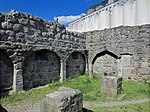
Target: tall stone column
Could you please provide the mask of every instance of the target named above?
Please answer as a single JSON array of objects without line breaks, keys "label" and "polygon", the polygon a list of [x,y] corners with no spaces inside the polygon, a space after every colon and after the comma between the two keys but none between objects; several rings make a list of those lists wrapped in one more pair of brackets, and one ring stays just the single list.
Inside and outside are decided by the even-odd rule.
[{"label": "tall stone column", "polygon": [[88,74],[89,72],[89,68],[88,61],[86,61],[85,73]]},{"label": "tall stone column", "polygon": [[14,64],[14,68],[13,81],[13,90],[14,92],[23,91],[23,82],[22,69],[22,62],[17,62],[19,63]]},{"label": "tall stone column", "polygon": [[63,60],[62,58],[61,62],[60,73],[60,82],[64,82],[62,81],[66,80],[66,60]]},{"label": "tall stone column", "polygon": [[93,77],[93,64],[91,63],[89,63],[89,77]]}]

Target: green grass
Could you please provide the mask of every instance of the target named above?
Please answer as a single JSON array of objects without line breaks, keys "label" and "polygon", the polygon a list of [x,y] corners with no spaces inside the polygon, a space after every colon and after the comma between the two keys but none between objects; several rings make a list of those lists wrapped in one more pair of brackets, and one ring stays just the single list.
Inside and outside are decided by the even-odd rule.
[{"label": "green grass", "polygon": [[[69,87],[80,90],[83,94],[83,98],[85,102],[94,102],[98,103],[103,102],[109,102],[118,100],[131,100],[136,99],[149,98],[150,92],[150,88],[149,90],[150,85],[141,83],[133,82],[134,81],[124,80],[123,83],[123,90],[121,94],[116,97],[115,97],[108,95],[104,95],[100,94],[100,78],[97,76],[94,77],[96,78],[90,78],[86,75],[82,76],[71,79],[68,80],[63,83],[55,82],[54,83],[49,85],[46,87],[38,89],[33,89],[30,91],[25,92],[21,93],[15,93],[7,97],[3,98],[0,99],[0,104],[4,105],[8,105],[15,106],[19,104],[23,106],[24,102],[29,102],[32,104],[34,104],[38,102],[43,99],[46,95],[56,90],[60,87],[62,86]],[[119,107],[124,109],[126,107]],[[125,110],[124,112],[126,112]],[[135,107],[136,109],[136,106]]]},{"label": "green grass", "polygon": [[123,89],[122,94],[125,94],[125,97],[122,99],[125,100],[135,99],[146,98],[144,97],[150,98],[150,84],[139,83],[129,80],[124,80],[123,83]]}]

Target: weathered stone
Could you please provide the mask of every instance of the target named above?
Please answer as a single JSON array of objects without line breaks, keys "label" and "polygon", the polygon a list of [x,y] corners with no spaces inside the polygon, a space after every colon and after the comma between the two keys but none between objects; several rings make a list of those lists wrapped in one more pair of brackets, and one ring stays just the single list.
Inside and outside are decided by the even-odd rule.
[{"label": "weathered stone", "polygon": [[2,28],[5,30],[14,28],[13,27],[13,24],[9,22],[3,22],[2,24]]},{"label": "weathered stone", "polygon": [[14,24],[13,26],[13,30],[18,32],[22,30],[22,25],[20,24]]},{"label": "weathered stone", "polygon": [[[55,53],[51,52],[50,52],[47,50],[40,50],[42,51],[38,51],[34,53],[27,57],[25,61],[26,61],[24,65],[23,78],[24,76],[24,82],[26,82],[30,80],[33,84],[34,83],[36,83],[36,87],[38,86],[45,85],[50,83],[54,80],[58,80],[59,79],[60,69],[60,64],[59,59]],[[29,80],[28,77],[26,80],[26,76],[28,75],[30,76]],[[35,82],[35,80],[36,80],[38,79],[41,81],[37,81]],[[30,88],[32,87],[28,87],[26,88]],[[25,88],[24,88],[25,90],[27,89]],[[33,85],[34,88],[34,84]]]},{"label": "weathered stone", "polygon": [[10,36],[14,36],[15,34],[15,32],[11,30],[7,30],[6,33],[7,34]]},{"label": "weathered stone", "polygon": [[22,69],[22,62],[20,62],[16,64],[15,67],[16,70],[21,69]]},{"label": "weathered stone", "polygon": [[25,26],[23,27],[24,33],[28,33],[29,32],[29,28]]},{"label": "weathered stone", "polygon": [[6,34],[5,30],[0,30],[0,35],[2,36],[6,35]]},{"label": "weathered stone", "polygon": [[19,23],[23,25],[27,25],[29,22],[29,20],[27,19],[21,18],[23,19],[18,19]]},{"label": "weathered stone", "polygon": [[20,32],[18,33],[16,33],[16,38],[20,39],[18,38],[23,39],[24,39],[24,35],[25,37],[24,33]]},{"label": "weathered stone", "polygon": [[95,63],[93,67],[94,67],[94,72],[98,74],[110,73],[114,72],[112,73],[118,74],[117,61],[117,59],[114,59],[116,58],[107,54],[103,55],[102,55],[96,59]]},{"label": "weathered stone", "polygon": [[[127,26],[122,26],[110,29],[107,29],[99,31],[93,31],[84,33],[86,36],[86,47],[90,52],[88,54],[94,56],[89,59],[91,62],[92,60],[94,65],[93,72],[98,71],[99,68],[100,70],[105,63],[105,62],[109,60],[108,58],[103,64],[100,60],[99,62],[98,61],[104,54],[106,50],[107,51],[109,52],[105,54],[112,56],[110,57],[119,56],[117,57],[116,58],[116,62],[118,59],[118,62],[114,64],[113,68],[114,67],[117,66],[116,71],[120,71],[120,74],[117,75],[119,75],[127,78],[128,76],[132,77],[132,75],[145,74],[149,75],[145,70],[148,66],[147,67],[141,66],[142,60],[143,57],[147,59],[149,54],[148,51],[147,46],[150,41],[149,40],[150,35],[148,35],[147,31],[149,31],[149,27],[150,25],[143,25],[141,26],[135,26],[131,27]],[[126,60],[122,61],[121,57],[125,56],[124,55],[133,57],[131,58],[133,59],[128,61]],[[142,71],[140,70],[139,73],[133,72],[134,69],[143,69]],[[103,69],[97,73],[102,74],[105,72],[105,69]],[[106,66],[109,66],[109,64],[106,64]],[[101,64],[97,64],[97,61],[98,63],[102,63]],[[147,65],[146,61],[145,64],[143,65]],[[93,61],[93,59],[96,60],[96,61]],[[117,54],[121,54],[120,56]],[[128,66],[128,68],[126,67],[124,66]],[[105,67],[104,67],[102,68],[107,68]],[[110,69],[107,70],[110,71]],[[119,61],[120,59],[120,63]]]},{"label": "weathered stone", "polygon": [[76,75],[84,74],[85,70],[85,61],[83,56],[81,55],[83,54],[77,53],[72,53],[68,58],[66,64],[66,70],[67,74],[66,78],[73,77],[78,76]]},{"label": "weathered stone", "polygon": [[16,40],[14,36],[10,36],[9,35],[8,40],[14,42]]},{"label": "weathered stone", "polygon": [[1,68],[0,73],[0,85],[1,91],[0,92],[0,96],[1,98],[1,93],[5,92],[6,91],[12,90],[13,78],[13,74],[12,76],[13,70],[13,65],[11,61],[7,55],[2,52],[4,51],[0,50],[0,70]]},{"label": "weathered stone", "polygon": [[[45,85],[50,83],[54,80],[65,79],[68,77],[73,77],[77,75],[84,73],[86,64],[87,62],[91,67],[89,71],[92,73],[93,66],[99,57],[109,55],[110,57],[103,61],[102,65],[106,65],[107,70],[112,69],[108,72],[117,72],[120,77],[122,72],[123,74],[123,69],[121,63],[121,55],[130,55],[133,59],[130,65],[131,65],[133,69],[130,69],[130,72],[136,75],[149,75],[149,65],[147,61],[146,61],[149,57],[149,37],[150,25],[134,26],[122,26],[114,28],[97,31],[93,31],[84,33],[72,32],[67,31],[64,26],[58,23],[45,21],[37,17],[31,15],[13,11],[7,14],[1,14],[4,21],[0,21],[0,49],[2,49],[7,53],[14,64],[20,62],[24,62],[23,67],[18,67],[17,71],[18,70],[22,69],[23,79],[24,88],[30,89],[37,86]],[[47,50],[49,56],[42,51]],[[110,60],[112,56],[115,58],[114,61]],[[65,60],[63,64],[59,64],[63,60]],[[105,72],[104,69],[101,69],[102,73]],[[30,82],[28,88],[28,84],[25,82]],[[97,67],[99,70],[99,66],[97,63]],[[30,76],[33,76],[33,80],[32,80]],[[109,61],[109,63],[105,64],[104,63]],[[87,54],[88,56],[88,62],[87,60]],[[113,71],[112,68],[116,68]],[[19,83],[21,88],[21,83]],[[38,51],[41,51],[39,54]],[[127,62],[130,63],[130,61]],[[95,65],[94,68],[95,71]]]},{"label": "weathered stone", "polygon": [[122,88],[122,78],[121,77],[109,76],[103,76],[101,80],[101,93],[104,94],[114,95],[114,96],[119,94],[120,92],[121,94]]},{"label": "weathered stone", "polygon": [[42,37],[48,37],[49,36],[48,32],[42,32]]},{"label": "weathered stone", "polygon": [[83,112],[82,107],[83,109],[83,96],[81,92],[77,90],[69,88],[63,87],[61,87],[57,90],[59,91],[56,91],[46,96],[45,100],[41,109],[41,112]]},{"label": "weathered stone", "polygon": [[30,25],[35,28],[36,28],[36,22],[32,20],[30,20]]},{"label": "weathered stone", "polygon": [[22,70],[19,69],[18,71],[15,67],[14,72],[14,77],[13,81],[14,79],[16,83],[13,83],[13,90],[17,92],[20,91],[24,90],[23,89],[23,81],[22,74]]}]

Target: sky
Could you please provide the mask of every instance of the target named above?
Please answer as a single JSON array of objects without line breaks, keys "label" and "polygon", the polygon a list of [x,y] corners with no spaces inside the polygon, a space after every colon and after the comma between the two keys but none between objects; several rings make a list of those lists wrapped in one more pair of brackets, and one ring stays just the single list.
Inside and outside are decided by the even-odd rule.
[{"label": "sky", "polygon": [[78,18],[86,14],[88,9],[90,8],[90,6],[98,2],[103,1],[101,0],[0,0],[0,12],[5,13],[7,13],[11,11],[12,10],[14,10],[37,16],[45,20],[52,21],[57,17],[59,22],[59,23],[67,25],[66,24],[69,22],[73,21],[73,20]]}]

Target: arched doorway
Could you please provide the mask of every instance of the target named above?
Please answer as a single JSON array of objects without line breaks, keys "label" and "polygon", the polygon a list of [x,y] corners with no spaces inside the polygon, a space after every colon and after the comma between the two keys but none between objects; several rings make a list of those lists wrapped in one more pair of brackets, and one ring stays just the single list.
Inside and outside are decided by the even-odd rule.
[{"label": "arched doorway", "polygon": [[85,72],[85,68],[86,64],[84,55],[82,53],[78,52],[72,52],[74,53],[70,54],[69,58],[67,59],[66,66],[66,78],[73,77],[74,77],[78,75],[83,75]]},{"label": "arched doorway", "polygon": [[98,53],[94,58],[92,62],[93,66],[93,72],[97,74],[101,74],[101,75],[106,73],[110,75],[118,74],[118,61],[117,63],[118,56],[111,52],[107,51],[103,51],[103,52]]},{"label": "arched doorway", "polygon": [[26,58],[24,63],[23,76],[23,86],[24,90],[29,90],[29,89],[48,84],[55,80],[59,80],[60,76],[60,59],[55,52],[46,50],[40,50],[33,53]]},{"label": "arched doorway", "polygon": [[1,96],[4,95],[11,90],[12,90],[13,80],[13,64],[9,58],[4,52],[3,50],[0,50],[0,90],[1,88],[0,93]]}]

